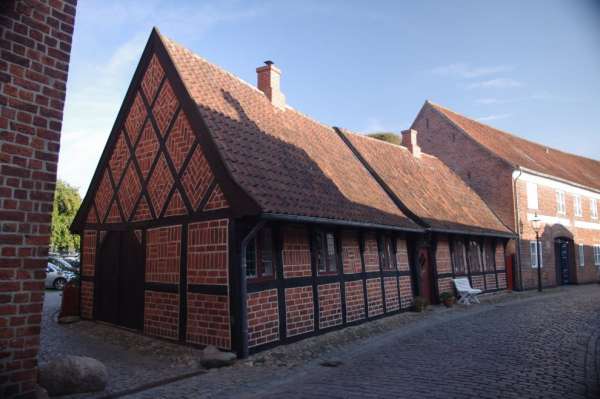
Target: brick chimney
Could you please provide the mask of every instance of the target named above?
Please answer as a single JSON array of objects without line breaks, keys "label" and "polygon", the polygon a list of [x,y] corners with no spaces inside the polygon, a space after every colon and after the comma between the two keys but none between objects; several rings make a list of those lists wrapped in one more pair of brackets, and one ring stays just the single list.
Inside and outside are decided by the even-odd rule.
[{"label": "brick chimney", "polygon": [[280,89],[280,83],[281,71],[275,66],[273,62],[268,60],[269,61],[265,61],[265,66],[258,67],[256,70],[257,74],[257,83],[258,89],[262,91],[269,99],[273,105],[281,109],[285,109],[285,97]]},{"label": "brick chimney", "polygon": [[421,149],[417,142],[417,134],[418,132],[414,129],[409,129],[402,132],[402,145],[408,148],[413,156],[419,158],[421,155]]}]

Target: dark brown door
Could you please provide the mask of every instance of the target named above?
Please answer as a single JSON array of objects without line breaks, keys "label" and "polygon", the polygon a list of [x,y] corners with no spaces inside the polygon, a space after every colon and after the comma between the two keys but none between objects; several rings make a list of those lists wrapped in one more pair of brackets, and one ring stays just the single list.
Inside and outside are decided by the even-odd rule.
[{"label": "dark brown door", "polygon": [[97,275],[96,286],[97,293],[95,297],[96,307],[96,319],[134,329],[142,329],[143,323],[144,272],[143,255],[143,249],[132,231],[115,231],[107,233],[100,250],[98,265],[96,271]]},{"label": "dark brown door", "polygon": [[432,274],[429,261],[428,248],[422,247],[418,250],[417,263],[419,278],[419,296],[429,299],[430,303],[434,303],[433,293],[432,286]]},{"label": "dark brown door", "polygon": [[570,260],[569,251],[570,244],[568,240],[558,239],[555,244],[555,253],[557,257],[559,280],[560,284],[571,284]]}]

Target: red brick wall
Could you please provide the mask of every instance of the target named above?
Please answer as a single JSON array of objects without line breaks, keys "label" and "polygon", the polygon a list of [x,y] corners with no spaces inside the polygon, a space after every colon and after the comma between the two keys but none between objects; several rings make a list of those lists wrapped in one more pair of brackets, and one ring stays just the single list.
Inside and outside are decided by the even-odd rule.
[{"label": "red brick wall", "polygon": [[81,281],[81,300],[80,304],[81,310],[81,316],[86,319],[93,319],[94,287],[94,283],[89,281]]},{"label": "red brick wall", "polygon": [[342,322],[342,314],[341,301],[340,284],[338,283],[334,283],[330,284],[318,285],[319,316],[319,328],[323,329],[341,324]]},{"label": "red brick wall", "polygon": [[164,283],[179,284],[180,276],[181,234],[181,226],[169,226],[147,230],[146,236],[146,254],[145,277],[146,282]]},{"label": "red brick wall", "polygon": [[406,309],[414,305],[414,298],[412,286],[412,281],[410,276],[401,276],[399,280],[400,281],[400,285],[401,305],[402,309]]},{"label": "red brick wall", "polygon": [[504,223],[514,229],[514,216],[512,182],[512,167],[489,152],[475,142],[436,111],[427,103],[422,109],[412,127],[418,131],[418,142],[424,152],[437,156],[446,164],[480,195]]},{"label": "red brick wall", "polygon": [[363,285],[362,280],[345,282],[346,318],[347,323],[363,319],[365,318],[365,301],[363,289]]},{"label": "red brick wall", "polygon": [[213,345],[226,350],[231,349],[231,344],[229,310],[229,298],[225,295],[210,295],[204,294],[188,293],[187,337],[187,342],[195,344],[208,345]]},{"label": "red brick wall", "polygon": [[287,336],[289,337],[313,331],[314,329],[314,310],[312,286],[307,286],[305,287],[285,288],[286,317],[286,324]]},{"label": "red brick wall", "polygon": [[144,316],[144,334],[175,340],[179,338],[179,294],[152,291],[146,290],[145,293]]},{"label": "red brick wall", "polygon": [[97,232],[95,231],[84,231],[83,238],[83,252],[81,258],[81,272],[82,276],[89,277],[93,277],[95,273],[95,264],[96,250]]},{"label": "red brick wall", "polygon": [[362,267],[358,237],[357,232],[347,231],[343,231],[341,235],[343,269],[345,274],[362,273]]},{"label": "red brick wall", "polygon": [[385,300],[386,306],[386,312],[398,311],[400,304],[399,305],[398,289],[398,281],[396,277],[385,277],[384,280]]},{"label": "red brick wall", "polygon": [[301,226],[288,227],[283,230],[283,248],[282,252],[283,262],[283,270],[284,278],[305,277],[312,275],[311,266],[310,247],[308,239],[308,234],[306,228]]},{"label": "red brick wall", "polygon": [[[479,275],[475,276],[472,276],[471,281],[471,286],[474,288],[478,289],[485,290],[485,286],[484,277],[485,276]],[[491,276],[494,278],[495,280],[495,276]]]},{"label": "red brick wall", "polygon": [[374,233],[370,233],[365,235],[365,241],[364,256],[365,268],[366,272],[376,272],[380,271],[379,258],[379,254],[378,250],[377,241]]},{"label": "red brick wall", "polygon": [[226,199],[220,187],[217,184],[213,190],[209,199],[204,208],[204,211],[208,211],[221,209],[225,209],[229,207],[228,201]]},{"label": "red brick wall", "polygon": [[495,274],[487,274],[485,275],[486,285],[486,289],[489,290],[493,290],[497,289],[496,276]]},{"label": "red brick wall", "polygon": [[247,298],[248,324],[248,346],[252,347],[279,340],[279,314],[277,289],[270,290],[253,293],[249,293]]},{"label": "red brick wall", "polygon": [[[438,274],[448,273],[452,273],[452,268],[449,244],[447,237],[443,236],[443,237],[438,238],[436,252],[436,265]],[[440,294],[444,292],[449,292],[454,293],[454,287],[452,281],[452,277],[442,277],[438,279],[438,291]]]},{"label": "red brick wall", "polygon": [[188,258],[187,262],[188,272],[187,271],[188,284],[199,284],[228,285],[228,219],[217,220],[194,223],[190,224],[188,228]]},{"label": "red brick wall", "polygon": [[371,317],[379,315],[383,313],[383,302],[382,297],[381,282],[380,278],[367,279],[367,296],[368,316]]},{"label": "red brick wall", "polygon": [[9,367],[0,369],[0,397],[8,398],[35,390],[36,369],[46,262],[50,233],[50,226],[68,69],[74,25],[76,1],[58,0],[50,2],[39,0],[23,1],[3,0],[0,5],[0,288],[1,315],[0,320],[0,357]]}]

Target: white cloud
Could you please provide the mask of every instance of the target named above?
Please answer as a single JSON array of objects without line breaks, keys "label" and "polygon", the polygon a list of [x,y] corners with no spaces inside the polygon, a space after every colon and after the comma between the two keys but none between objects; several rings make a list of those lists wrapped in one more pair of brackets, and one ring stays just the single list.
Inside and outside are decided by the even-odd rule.
[{"label": "white cloud", "polygon": [[488,121],[503,119],[509,118],[513,115],[512,114],[506,113],[504,114],[494,114],[476,118],[476,120],[481,122]]},{"label": "white cloud", "polygon": [[512,88],[518,87],[522,86],[522,83],[516,80],[509,78],[497,78],[483,81],[473,83],[468,85],[467,88],[471,89],[482,88],[486,89],[487,88],[497,89]]},{"label": "white cloud", "polygon": [[489,66],[479,67],[473,67],[465,63],[455,63],[437,67],[431,70],[432,73],[438,75],[464,78],[468,79],[492,75],[504,72],[512,71],[514,67],[506,65]]}]

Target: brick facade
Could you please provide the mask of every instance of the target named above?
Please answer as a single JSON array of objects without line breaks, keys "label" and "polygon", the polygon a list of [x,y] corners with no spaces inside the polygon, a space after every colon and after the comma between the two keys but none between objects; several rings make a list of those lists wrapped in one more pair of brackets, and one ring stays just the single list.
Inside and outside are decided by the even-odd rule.
[{"label": "brick facade", "polygon": [[287,288],[285,292],[287,331],[287,336],[290,337],[314,331],[314,307],[312,286],[305,287]]},{"label": "brick facade", "polygon": [[[437,156],[478,193],[506,225],[520,234],[520,241],[507,246],[509,251],[506,255],[516,255],[515,276],[518,288],[529,289],[537,286],[537,269],[531,266],[531,242],[536,239],[529,220],[536,211],[545,219],[541,235],[543,267],[542,278],[544,286],[559,285],[555,244],[557,238],[569,239],[570,282],[583,283],[598,281],[598,267],[593,264],[593,246],[600,244],[600,223],[591,217],[591,198],[600,198],[598,192],[585,189],[576,184],[549,176],[539,176],[534,172],[521,172],[513,165],[478,143],[433,105],[426,102],[411,127],[419,131],[419,142],[424,152]],[[527,181],[537,183],[538,209],[528,209],[527,194]],[[498,270],[497,288],[504,289],[507,285],[504,262],[497,254],[496,263]],[[565,193],[565,214],[557,211],[557,190]],[[579,217],[574,214],[574,199],[576,195],[581,198],[583,214]],[[578,244],[584,245],[584,266],[579,266]],[[485,277],[489,286],[497,283],[489,277]]]},{"label": "brick facade", "polygon": [[188,343],[204,345],[213,345],[219,348],[227,350],[231,349],[231,335],[229,311],[229,297],[226,295],[212,295],[192,293],[188,293],[187,335],[186,340]]},{"label": "brick facade", "polygon": [[319,317],[319,328],[324,329],[341,324],[342,322],[342,312],[341,303],[340,284],[338,283],[334,283],[330,284],[323,284],[318,286]]},{"label": "brick facade", "polygon": [[308,239],[308,233],[305,227],[290,227],[285,230],[284,235],[285,237],[282,254],[283,260],[283,270],[284,278],[304,277],[312,275],[311,267],[310,246]]},{"label": "brick facade", "polygon": [[367,302],[368,316],[372,317],[380,315],[383,313],[383,303],[381,282],[381,278],[374,278],[372,279],[368,279],[366,283],[367,285]]},{"label": "brick facade", "polygon": [[76,0],[28,1],[5,0],[0,3],[0,267],[0,338],[0,356],[3,360],[0,370],[0,397],[29,396],[35,389],[36,373],[45,272],[49,240],[53,196],[55,187],[60,137],[76,7]]},{"label": "brick facade", "polygon": [[249,293],[247,300],[248,324],[248,343],[249,347],[261,345],[279,340],[279,319],[278,296],[276,289],[253,293]]},{"label": "brick facade", "polygon": [[144,301],[144,332],[145,334],[173,340],[178,339],[179,333],[179,295],[175,293],[157,292],[146,289]]},{"label": "brick facade", "polygon": [[179,284],[181,247],[181,226],[169,226],[165,227],[146,230],[146,251],[145,280],[146,282]]},{"label": "brick facade", "polygon": [[363,289],[363,285],[362,281],[354,281],[345,283],[346,305],[346,320],[348,323],[364,319],[366,315],[365,312],[365,299]]},{"label": "brick facade", "polygon": [[188,226],[188,271],[187,276],[189,284],[228,285],[228,219],[194,223]]}]

